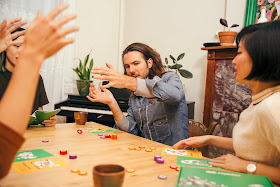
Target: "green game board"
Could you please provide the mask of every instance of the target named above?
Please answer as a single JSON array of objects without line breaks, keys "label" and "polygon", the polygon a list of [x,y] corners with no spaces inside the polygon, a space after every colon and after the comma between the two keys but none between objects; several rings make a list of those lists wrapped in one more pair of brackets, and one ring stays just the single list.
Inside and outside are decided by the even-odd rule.
[{"label": "green game board", "polygon": [[203,167],[208,168],[210,168],[223,169],[218,167],[212,166],[210,164],[210,159],[195,158],[187,157],[182,157],[178,156],[177,159],[177,165],[186,166]]},{"label": "green game board", "polygon": [[42,149],[37,149],[35,150],[31,150],[18,152],[16,158],[15,156],[14,162],[18,162],[22,161],[38,159],[41,158],[50,157],[55,156],[51,154]]},{"label": "green game board", "polygon": [[181,167],[178,178],[177,183],[177,187],[180,187],[186,185],[186,182],[190,186],[197,186],[198,184],[205,183],[209,183],[206,185],[210,185],[210,183],[214,184],[215,182],[215,186],[220,185],[226,185],[228,187],[239,187],[248,186],[253,184],[266,187],[272,187],[274,186],[270,180],[266,177],[264,176],[254,175],[242,173],[224,171],[209,169],[202,168],[186,167]]}]

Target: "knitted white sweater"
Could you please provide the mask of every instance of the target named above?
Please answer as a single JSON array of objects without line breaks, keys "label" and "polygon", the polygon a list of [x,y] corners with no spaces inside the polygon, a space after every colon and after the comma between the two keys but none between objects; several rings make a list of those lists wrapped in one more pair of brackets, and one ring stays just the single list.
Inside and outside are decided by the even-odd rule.
[{"label": "knitted white sweater", "polygon": [[280,85],[272,88],[267,89],[258,94],[253,96],[253,101],[248,108],[241,113],[238,123],[235,126],[233,130],[233,145],[236,155],[244,159],[254,161],[268,165],[276,167],[280,167]]}]

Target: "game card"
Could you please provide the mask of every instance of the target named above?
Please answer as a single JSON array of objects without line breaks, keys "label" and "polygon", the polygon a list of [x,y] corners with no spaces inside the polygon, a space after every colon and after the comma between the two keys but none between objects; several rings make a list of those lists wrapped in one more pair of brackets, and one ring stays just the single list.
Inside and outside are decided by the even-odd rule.
[{"label": "game card", "polygon": [[42,158],[55,156],[46,151],[42,149],[35,149],[37,150],[22,151],[17,153],[17,155],[14,160],[13,162],[19,162],[29,160],[37,159]]},{"label": "game card", "polygon": [[187,166],[202,167],[210,168],[223,169],[221,168],[215,167],[210,164],[210,159],[195,158],[187,157],[182,157],[178,156],[177,159],[177,165]]},{"label": "game card", "polygon": [[164,154],[167,155],[182,156],[187,157],[191,157],[202,158],[202,156],[201,152],[198,151],[186,150],[181,149],[179,150],[168,148],[163,148],[162,152],[163,156]]},{"label": "game card", "polygon": [[12,165],[12,167],[17,173],[22,174],[30,173],[40,171],[52,169],[68,166],[70,165],[58,158],[54,157],[48,157],[50,158],[45,158],[41,159],[31,160],[19,162],[14,162]]},{"label": "game card", "polygon": [[109,132],[116,131],[116,129],[111,129],[104,127],[89,127],[87,128],[82,128],[83,131],[84,129],[84,131],[96,134]]}]

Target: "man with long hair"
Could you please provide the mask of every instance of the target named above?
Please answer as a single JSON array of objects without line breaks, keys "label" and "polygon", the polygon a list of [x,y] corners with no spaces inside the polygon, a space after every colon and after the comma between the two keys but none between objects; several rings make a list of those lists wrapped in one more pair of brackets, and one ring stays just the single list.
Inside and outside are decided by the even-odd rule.
[{"label": "man with long hair", "polygon": [[[169,145],[171,145],[185,138],[189,138],[187,107],[184,90],[179,76],[173,72],[166,72],[164,66],[158,53],[146,44],[140,43],[133,43],[126,48],[123,52],[122,57],[124,69],[124,75],[116,71],[109,63],[105,63],[107,67],[97,67],[93,68],[92,73],[99,74],[94,76],[95,79],[100,79],[109,81],[109,83],[100,87],[101,91],[96,89],[93,83],[90,88],[90,96],[86,96],[93,102],[100,102],[108,105],[113,113],[116,123],[116,127],[124,131],[155,141]],[[126,117],[125,117],[111,92],[106,89],[110,87],[131,89],[132,93],[129,99],[129,106]]]}]

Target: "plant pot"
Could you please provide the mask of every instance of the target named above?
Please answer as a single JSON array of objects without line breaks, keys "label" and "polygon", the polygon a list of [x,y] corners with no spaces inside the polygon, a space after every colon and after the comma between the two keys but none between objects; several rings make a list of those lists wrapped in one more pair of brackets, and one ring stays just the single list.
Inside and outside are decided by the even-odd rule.
[{"label": "plant pot", "polygon": [[219,37],[220,43],[222,46],[232,46],[234,43],[235,38],[237,34],[237,32],[231,31],[223,31],[218,33]]},{"label": "plant pot", "polygon": [[77,86],[77,90],[78,88],[79,93],[81,96],[85,96],[89,94],[89,91],[90,83],[94,82],[92,81],[80,80],[76,80]]}]

